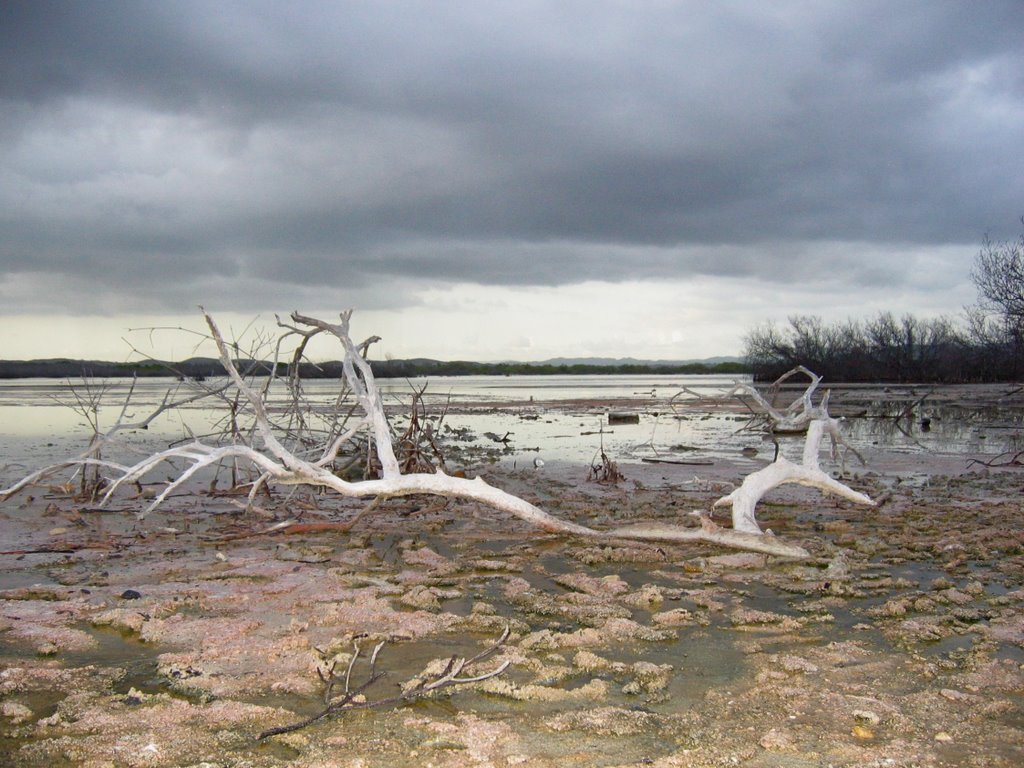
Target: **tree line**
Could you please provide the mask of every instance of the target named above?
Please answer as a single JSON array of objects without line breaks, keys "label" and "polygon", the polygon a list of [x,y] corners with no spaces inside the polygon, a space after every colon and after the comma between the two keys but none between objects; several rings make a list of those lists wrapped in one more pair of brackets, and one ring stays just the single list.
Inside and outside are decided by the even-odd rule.
[{"label": "tree line", "polygon": [[831,381],[924,382],[979,382],[1016,380],[1024,377],[1024,233],[1016,241],[993,242],[986,238],[970,275],[978,290],[978,304],[967,308],[961,317],[920,318],[907,314],[897,318],[892,312],[881,312],[873,318],[829,323],[814,315],[792,315],[784,328],[770,322],[750,330],[744,340],[745,359],[756,380],[773,380],[796,365],[804,365]]},{"label": "tree line", "polygon": [[[688,375],[711,374],[727,375],[747,373],[749,369],[741,362],[663,364],[655,365],[633,364],[600,365],[594,364],[552,364],[516,362],[486,363],[467,361],[442,361],[420,358],[418,359],[370,360],[371,370],[378,378],[416,378],[428,376],[503,375],[586,375],[673,374]],[[224,370],[220,361],[212,358],[193,358],[178,362],[145,361],[122,363],[66,359],[19,361],[0,361],[0,379],[41,378],[74,379],[78,378],[161,377],[176,376],[182,379],[202,379],[223,376]],[[340,379],[343,375],[341,360],[318,363],[301,363],[298,371],[303,379]],[[240,359],[235,362],[247,375],[264,376],[286,376],[289,372],[288,365],[282,362],[277,364],[261,360]]]}]

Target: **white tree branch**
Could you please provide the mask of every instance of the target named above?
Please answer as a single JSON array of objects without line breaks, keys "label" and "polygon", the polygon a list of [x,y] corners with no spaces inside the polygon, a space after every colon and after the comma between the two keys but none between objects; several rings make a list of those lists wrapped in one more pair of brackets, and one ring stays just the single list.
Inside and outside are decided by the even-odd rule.
[{"label": "white tree branch", "polygon": [[824,492],[842,497],[858,503],[874,506],[875,502],[865,495],[854,490],[834,479],[819,467],[820,444],[825,434],[829,435],[832,446],[832,456],[836,456],[838,443],[845,443],[839,430],[839,421],[827,414],[827,392],[817,407],[812,404],[811,395],[821,378],[801,366],[785,374],[775,385],[797,372],[804,372],[813,379],[804,394],[784,412],[774,409],[749,385],[737,385],[733,392],[741,388],[768,410],[768,415],[776,425],[782,424],[792,428],[802,425],[807,430],[801,464],[796,464],[780,455],[773,463],[747,476],[740,486],[714,503],[715,508],[728,504],[732,506],[733,531],[760,534],[761,530],[755,518],[755,505],[767,492],[781,485],[793,483],[816,488]]},{"label": "white tree branch", "polygon": [[[391,429],[370,367],[362,355],[377,336],[356,347],[349,335],[350,312],[341,313],[341,323],[333,324],[294,313],[290,317],[297,327],[284,327],[308,340],[313,329],[329,333],[339,340],[345,351],[343,366],[346,381],[365,414],[358,424],[326,445],[316,461],[309,461],[288,449],[276,435],[266,407],[265,394],[249,384],[237,369],[228,346],[211,315],[203,313],[231,383],[250,405],[263,451],[253,445],[234,443],[216,447],[197,441],[163,450],[130,466],[103,464],[121,474],[106,491],[104,502],[126,483],[136,482],[165,462],[180,460],[188,464],[139,517],[160,505],[173,492],[202,470],[230,459],[248,462],[262,473],[250,492],[250,499],[264,483],[325,487],[344,497],[385,499],[416,494],[429,494],[478,502],[508,513],[544,531],[602,540],[633,540],[667,542],[704,542],[789,557],[806,557],[808,553],[801,547],[761,533],[754,519],[753,508],[765,491],[787,481],[813,485],[856,500],[867,499],[831,479],[817,468],[817,447],[825,430],[834,436],[832,423],[825,419],[811,420],[814,443],[813,462],[805,456],[805,467],[781,461],[751,476],[740,489],[717,503],[734,502],[734,529],[720,528],[704,516],[699,527],[661,525],[631,526],[601,531],[555,517],[523,499],[488,484],[485,480],[453,477],[442,472],[402,474],[391,442]],[[343,447],[363,429],[370,430],[372,448],[381,466],[381,477],[354,482],[335,475],[330,466]],[[57,467],[88,463],[88,458],[80,458],[36,472],[0,494],[7,497]],[[820,379],[809,373],[814,381],[802,400],[804,414],[811,412],[810,394]],[[771,413],[785,420],[790,415],[773,409]],[[168,408],[167,398],[159,410]]]}]

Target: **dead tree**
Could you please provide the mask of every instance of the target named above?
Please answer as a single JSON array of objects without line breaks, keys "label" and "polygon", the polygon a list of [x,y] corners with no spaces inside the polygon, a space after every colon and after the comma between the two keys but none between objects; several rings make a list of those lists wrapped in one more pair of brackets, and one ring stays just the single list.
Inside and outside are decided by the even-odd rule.
[{"label": "dead tree", "polygon": [[[319,332],[335,337],[344,350],[343,367],[345,380],[362,412],[316,454],[292,451],[278,436],[267,409],[265,394],[245,379],[236,366],[232,354],[213,318],[203,313],[230,382],[250,408],[255,424],[255,440],[211,446],[198,439],[160,451],[129,466],[105,461],[99,464],[112,474],[102,501],[107,501],[124,486],[136,483],[162,465],[184,460],[185,466],[140,514],[140,518],[164,502],[168,496],[204,470],[235,460],[250,464],[260,474],[250,489],[250,504],[264,484],[326,488],[344,497],[372,499],[374,505],[391,498],[422,494],[474,501],[511,514],[545,531],[602,540],[635,540],[677,542],[699,541],[787,557],[806,557],[808,553],[801,547],[760,531],[753,519],[752,509],[758,497],[734,506],[734,529],[721,528],[705,518],[700,526],[644,525],[597,530],[555,517],[523,499],[488,484],[480,477],[472,479],[451,476],[443,471],[403,473],[392,443],[392,433],[372,371],[364,357],[369,341],[357,346],[349,337],[350,310],[335,324],[293,312],[289,331],[298,331],[304,342]],[[364,439],[377,468],[377,477],[356,481],[345,480],[332,470],[343,448],[359,438]],[[0,492],[1,500],[61,467],[98,463],[94,459],[79,457],[41,470]],[[809,482],[818,475],[787,471],[784,465],[774,470],[782,475],[765,486],[765,480],[750,486],[753,494],[783,482]],[[736,512],[749,506],[749,514]]]},{"label": "dead tree", "polygon": [[829,394],[827,390],[816,406],[813,401],[813,395],[822,378],[800,365],[784,374],[773,384],[772,391],[777,392],[783,381],[801,373],[809,377],[810,381],[803,394],[782,411],[749,384],[737,384],[728,394],[750,397],[765,411],[775,432],[806,432],[801,464],[796,464],[780,454],[771,464],[745,477],[741,485],[729,494],[716,501],[713,506],[731,505],[733,530],[756,534],[762,532],[755,518],[755,505],[767,492],[781,485],[793,483],[816,488],[826,493],[842,497],[858,503],[872,506],[876,503],[865,495],[834,479],[819,467],[819,458],[822,440],[827,433],[830,438],[833,458],[839,458],[841,445],[852,452],[864,463],[863,457],[845,441],[840,431],[840,420],[830,416],[827,409]]}]

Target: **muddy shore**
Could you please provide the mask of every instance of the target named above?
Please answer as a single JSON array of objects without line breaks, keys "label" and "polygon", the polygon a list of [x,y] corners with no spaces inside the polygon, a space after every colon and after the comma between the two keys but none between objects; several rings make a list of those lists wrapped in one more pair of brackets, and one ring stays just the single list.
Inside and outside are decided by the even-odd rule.
[{"label": "muddy shore", "polygon": [[[845,482],[881,502],[866,509],[800,488],[775,491],[758,508],[761,525],[808,548],[810,560],[789,561],[701,546],[608,545],[546,535],[482,506],[417,498],[388,502],[352,529],[258,533],[287,518],[312,523],[344,521],[363,506],[304,494],[265,500],[256,514],[242,512],[231,497],[197,493],[176,497],[141,522],[134,517],[144,501],[121,499],[101,511],[44,488],[0,505],[3,574],[0,609],[0,764],[14,766],[730,766],[1016,766],[1024,764],[1024,473],[1019,466],[985,467],[966,456],[864,450],[868,467],[848,465]],[[752,466],[749,457],[692,466],[622,462],[623,481],[613,486],[589,482],[587,466],[560,464],[514,469],[476,461],[463,467],[555,514],[595,528],[647,521],[685,522],[691,509],[705,509]],[[324,704],[318,669],[347,667],[356,644],[362,649],[350,676],[360,684],[369,672],[366,653],[383,640],[376,666],[387,674],[362,694],[370,701],[392,696],[438,658],[472,656],[493,643],[508,626],[512,635],[478,671],[511,662],[505,674],[396,707],[345,712],[289,734],[258,739],[260,732],[309,717]]]}]

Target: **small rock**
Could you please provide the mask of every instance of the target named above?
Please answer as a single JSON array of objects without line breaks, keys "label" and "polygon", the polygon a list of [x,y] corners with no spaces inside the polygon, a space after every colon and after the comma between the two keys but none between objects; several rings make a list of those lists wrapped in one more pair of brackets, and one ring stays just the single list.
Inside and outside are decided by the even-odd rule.
[{"label": "small rock", "polygon": [[934,737],[935,741],[946,743],[954,741],[952,735],[945,731],[941,731],[936,733]]},{"label": "small rock", "polygon": [[868,612],[873,616],[888,617],[896,617],[905,616],[912,607],[913,603],[911,599],[906,597],[897,597],[888,600],[881,605],[871,608]]},{"label": "small rock", "polygon": [[818,667],[809,661],[801,657],[790,655],[783,655],[777,659],[779,666],[786,672],[792,674],[798,673],[807,674],[813,674],[819,672]]},{"label": "small rock", "polygon": [[141,633],[147,617],[138,612],[123,608],[117,608],[102,613],[94,617],[91,622],[93,626],[109,626],[121,631]]},{"label": "small rock", "polygon": [[674,667],[668,664],[658,665],[648,662],[641,661],[632,665],[632,671],[635,676],[635,680],[646,692],[656,692],[666,688]]},{"label": "small rock", "polygon": [[773,728],[766,733],[759,741],[760,746],[766,750],[771,751],[777,751],[791,749],[795,747],[792,736],[788,732]]},{"label": "small rock", "polygon": [[603,672],[610,672],[614,674],[624,675],[628,673],[629,669],[628,665],[621,662],[613,662],[603,658],[592,652],[587,650],[580,650],[574,657],[572,663],[574,667],[581,670],[586,673],[591,674]]},{"label": "small rock", "polygon": [[136,706],[142,703],[147,698],[145,694],[142,693],[132,686],[126,695],[122,698],[122,702],[130,706]]},{"label": "small rock", "polygon": [[944,630],[940,627],[937,619],[933,617],[927,617],[920,620],[907,620],[901,623],[899,628],[901,633],[906,640],[923,641],[934,641],[942,639],[946,634]]},{"label": "small rock", "polygon": [[59,651],[59,647],[55,644],[51,642],[46,642],[36,648],[36,653],[41,656],[51,656],[56,655]]},{"label": "small rock", "polygon": [[784,627],[794,625],[799,626],[793,618],[778,613],[739,607],[730,613],[730,620],[733,626],[768,625],[774,624]]},{"label": "small rock", "polygon": [[32,710],[26,706],[17,702],[8,702],[0,703],[0,715],[10,719],[13,724],[19,724],[30,720],[33,716]]},{"label": "small rock", "polygon": [[120,598],[124,600],[136,600],[141,598],[142,596],[140,592],[136,590],[132,589],[128,589],[121,593]]},{"label": "small rock", "polygon": [[656,729],[661,721],[661,717],[653,713],[609,706],[600,706],[592,709],[566,712],[550,719],[546,724],[551,730],[561,733],[588,734],[601,737],[616,736],[634,736],[651,732]]},{"label": "small rock", "polygon": [[971,580],[963,589],[964,592],[976,597],[984,594],[985,588],[983,584],[976,580]]},{"label": "small rock", "polygon": [[475,570],[482,571],[509,572],[521,572],[523,569],[521,565],[515,562],[510,562],[494,559],[479,558],[474,560],[470,563],[470,567]]},{"label": "small rock", "polygon": [[421,748],[436,750],[463,750],[467,749],[466,745],[460,742],[440,737],[433,737],[421,743]]},{"label": "small rock", "polygon": [[940,597],[945,600],[956,605],[964,605],[971,602],[973,598],[968,594],[959,590],[954,588],[950,588],[939,593]]},{"label": "small rock", "polygon": [[756,675],[756,680],[759,684],[774,683],[780,682],[787,679],[787,674],[777,669],[763,669]]},{"label": "small rock", "polygon": [[935,602],[929,598],[923,596],[914,600],[912,605],[914,610],[921,613],[927,613],[935,609]]},{"label": "small rock", "polygon": [[852,728],[851,733],[855,738],[862,739],[870,739],[874,738],[874,732],[870,729],[861,725],[856,725]]},{"label": "small rock", "polygon": [[732,568],[749,569],[755,569],[759,570],[764,568],[767,562],[767,555],[755,553],[737,553],[733,554],[713,556],[706,558],[706,563],[714,565]]},{"label": "small rock", "polygon": [[862,722],[874,727],[878,726],[880,724],[881,720],[880,716],[875,712],[868,710],[854,710],[852,714],[855,720]]},{"label": "small rock", "polygon": [[681,626],[695,623],[694,616],[689,610],[682,608],[678,608],[667,611],[653,614],[651,618],[654,624],[661,626]]},{"label": "small rock", "polygon": [[580,687],[570,689],[531,684],[521,686],[499,677],[492,677],[474,685],[477,690],[518,701],[566,702],[577,701],[600,701],[607,698],[609,687],[605,680],[595,679]]},{"label": "small rock", "polygon": [[417,548],[407,547],[402,549],[402,558],[407,565],[424,567],[437,574],[451,573],[458,570],[457,564],[426,546]]},{"label": "small rock", "polygon": [[641,589],[622,598],[623,602],[632,607],[643,610],[650,610],[663,602],[664,598],[662,592],[658,586],[651,584],[645,584]]},{"label": "small rock", "polygon": [[691,601],[700,607],[712,612],[722,611],[725,607],[725,603],[715,598],[722,598],[721,594],[712,589],[703,589],[701,590],[684,590],[683,594]]},{"label": "small rock", "polygon": [[431,589],[421,585],[413,587],[400,598],[400,602],[404,605],[415,608],[427,610],[438,610],[440,607],[440,601],[437,596]]},{"label": "small rock", "polygon": [[618,574],[613,574],[599,578],[577,573],[571,573],[556,577],[553,580],[560,585],[584,593],[600,597],[614,597],[623,595],[629,591],[629,585]]},{"label": "small rock", "polygon": [[843,520],[830,520],[832,521],[827,521],[822,524],[822,529],[827,532],[834,533],[846,533],[850,531],[852,527],[849,521]]}]

